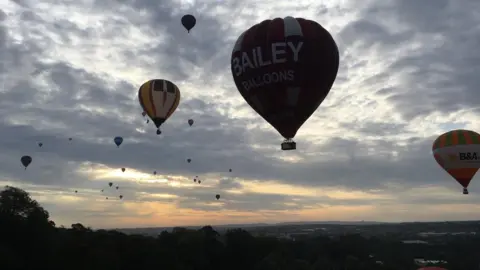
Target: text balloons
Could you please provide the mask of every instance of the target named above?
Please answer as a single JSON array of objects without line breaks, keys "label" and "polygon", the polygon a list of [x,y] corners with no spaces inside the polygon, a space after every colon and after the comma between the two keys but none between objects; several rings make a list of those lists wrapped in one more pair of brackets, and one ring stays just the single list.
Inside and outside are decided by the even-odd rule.
[{"label": "text balloons", "polygon": [[233,49],[231,60],[231,69],[236,86],[240,93],[251,107],[276,129],[286,140],[291,140],[296,134],[299,129],[323,101],[329,92],[335,80],[339,66],[339,52],[336,44],[329,32],[316,22],[300,18],[287,17],[267,20],[255,25],[240,35]]},{"label": "text balloons", "polygon": [[464,187],[463,193],[468,195],[468,186],[476,173],[480,167],[480,134],[469,130],[453,130],[440,135],[434,142],[432,148],[433,155],[438,164],[458,182]]}]

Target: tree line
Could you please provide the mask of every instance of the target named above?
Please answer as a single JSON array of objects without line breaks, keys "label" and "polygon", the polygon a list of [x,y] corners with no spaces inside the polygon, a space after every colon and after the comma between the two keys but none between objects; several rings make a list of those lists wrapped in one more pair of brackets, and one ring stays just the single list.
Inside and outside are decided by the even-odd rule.
[{"label": "tree line", "polygon": [[11,270],[36,269],[87,270],[143,270],[161,269],[167,270],[338,270],[415,270],[421,267],[414,263],[414,258],[443,260],[448,262],[441,267],[451,270],[479,269],[480,237],[455,237],[434,245],[403,244],[400,240],[394,237],[365,237],[355,234],[332,237],[323,236],[307,237],[295,241],[278,239],[274,237],[255,237],[243,229],[232,229],[221,235],[210,226],[195,230],[177,227],[171,232],[164,231],[156,237],[137,235],[129,235],[113,230],[94,230],[85,227],[80,223],[72,224],[71,228],[58,227],[50,219],[48,212],[24,190],[7,186],[0,193],[0,269]]}]

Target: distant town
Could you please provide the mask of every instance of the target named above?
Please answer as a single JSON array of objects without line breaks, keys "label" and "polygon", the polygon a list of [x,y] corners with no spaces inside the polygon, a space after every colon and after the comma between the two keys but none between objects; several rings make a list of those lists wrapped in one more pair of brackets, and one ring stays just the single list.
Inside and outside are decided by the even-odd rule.
[{"label": "distant town", "polygon": [[[398,239],[407,244],[427,244],[431,243],[436,244],[448,238],[459,236],[474,235],[480,231],[480,221],[456,221],[434,222],[417,222],[395,223],[369,222],[365,221],[355,222],[341,222],[331,221],[329,222],[304,222],[288,223],[266,224],[252,224],[224,225],[212,226],[215,230],[221,234],[230,229],[237,228],[241,228],[249,232],[254,236],[271,236],[284,239],[288,239],[293,241],[310,237],[323,236],[329,236],[333,237],[350,234],[358,234],[366,238],[373,237],[386,237]],[[127,234],[136,234],[148,236],[156,236],[163,231],[167,231],[171,232],[176,227],[157,227],[153,228],[132,228],[114,229]],[[192,229],[199,229],[203,226],[187,226],[181,228]]]}]

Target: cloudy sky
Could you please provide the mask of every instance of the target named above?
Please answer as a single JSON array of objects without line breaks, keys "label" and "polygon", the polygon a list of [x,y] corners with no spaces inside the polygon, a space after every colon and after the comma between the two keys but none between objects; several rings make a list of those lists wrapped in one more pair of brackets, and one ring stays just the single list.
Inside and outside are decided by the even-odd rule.
[{"label": "cloudy sky", "polygon": [[[98,228],[218,224],[326,220],[356,221],[361,220],[396,221],[480,219],[480,183],[472,182],[469,196],[462,195],[460,186],[437,165],[431,155],[431,143],[440,134],[454,128],[480,129],[480,52],[480,1],[476,0],[354,0],[300,1],[168,0],[8,0],[0,2],[0,184],[23,187],[48,210],[56,223],[67,225],[78,222]],[[281,136],[248,106],[235,88],[230,69],[230,55],[236,38],[249,27],[265,19],[290,15],[315,20],[331,32],[340,50],[340,67],[336,82],[326,100],[297,134],[298,151],[280,151]],[[157,136],[153,125],[144,122],[136,95],[139,85],[151,78],[163,78],[176,82],[182,93],[182,101],[176,112],[163,127],[161,136]],[[187,13],[195,14],[198,23],[189,35],[181,25],[180,18]],[[25,171],[18,160],[23,155],[31,155],[34,161]],[[119,149],[113,143],[114,136],[122,136],[125,142]],[[107,188],[110,181],[119,186],[118,190]],[[187,125],[188,118],[196,120],[193,128]],[[203,181],[200,185],[191,180],[196,176]],[[214,194],[221,194],[222,200],[215,201]]]}]

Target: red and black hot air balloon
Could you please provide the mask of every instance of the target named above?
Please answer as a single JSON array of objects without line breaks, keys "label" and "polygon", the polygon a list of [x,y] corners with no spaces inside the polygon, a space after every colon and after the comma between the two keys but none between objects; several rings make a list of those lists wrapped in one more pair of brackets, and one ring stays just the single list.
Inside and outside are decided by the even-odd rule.
[{"label": "red and black hot air balloon", "polygon": [[292,140],[299,129],[325,99],[335,80],[339,66],[339,52],[336,44],[329,32],[316,22],[300,18],[286,17],[267,20],[255,25],[240,35],[233,49],[231,60],[231,69],[235,83],[240,93],[251,107],[276,129],[286,140],[282,144],[282,150],[291,150],[296,149],[296,144]]}]

